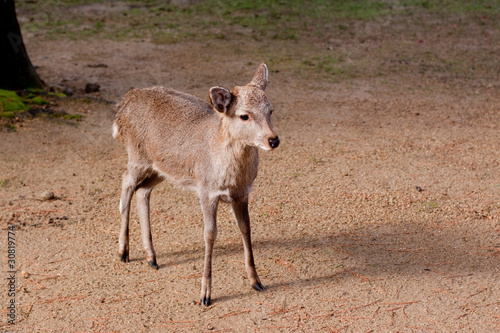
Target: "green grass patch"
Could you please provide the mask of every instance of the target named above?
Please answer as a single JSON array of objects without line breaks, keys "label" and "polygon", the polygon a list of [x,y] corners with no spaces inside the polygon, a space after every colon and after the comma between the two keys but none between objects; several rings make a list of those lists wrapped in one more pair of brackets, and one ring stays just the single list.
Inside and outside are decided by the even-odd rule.
[{"label": "green grass patch", "polygon": [[496,15],[500,13],[500,2],[493,0],[409,0],[400,2],[404,6],[415,6],[423,8],[430,11],[439,12],[471,13],[480,13]]},{"label": "green grass patch", "polygon": [[384,14],[389,10],[391,5],[387,1],[364,0],[352,1],[354,0],[335,0],[337,1],[323,0],[308,1],[302,0],[287,0],[283,1],[265,0],[249,1],[251,0],[207,0],[200,3],[194,7],[194,11],[214,15],[223,12],[223,17],[231,19],[233,23],[249,25],[262,24],[274,24],[281,21],[301,20],[305,18],[340,17],[359,19],[372,19]]},{"label": "green grass patch", "polygon": [[[271,70],[291,73],[334,82],[365,77],[376,77],[401,72],[422,75],[441,75],[452,78],[457,77],[475,78],[480,76],[494,78],[498,76],[498,62],[482,46],[477,49],[449,48],[459,39],[467,40],[491,35],[490,40],[484,40],[484,45],[493,45],[500,29],[500,0],[410,0],[391,1],[383,0],[206,0],[175,2],[160,0],[123,0],[114,4],[100,0],[48,0],[19,2],[24,18],[23,29],[44,39],[99,40],[97,41],[141,39],[158,44],[194,42],[204,43],[203,56],[245,57],[255,63],[265,61]],[[84,5],[88,9],[95,3],[100,3],[98,14],[94,10],[81,10]]]},{"label": "green grass patch", "polygon": [[268,37],[273,39],[296,40],[317,27],[320,32],[325,22],[338,19],[371,20],[391,12],[391,4],[385,1],[365,0],[338,0],[334,1],[324,0],[307,1],[303,0],[285,0],[281,1],[267,0],[211,0],[199,1],[189,5],[177,6],[158,0],[144,1],[132,0],[124,2],[129,7],[122,10],[105,12],[97,19],[93,13],[74,14],[63,7],[79,6],[103,1],[41,1],[20,4],[21,8],[33,11],[32,19],[22,27],[33,32],[45,31],[49,38],[57,38],[64,37],[72,39],[96,37],[101,38],[153,38],[156,43],[169,43],[188,40],[220,39],[229,35],[239,36],[232,27],[250,29],[253,39]]},{"label": "green grass patch", "polygon": [[[496,19],[500,14],[500,1],[490,0],[405,0],[397,1],[375,0],[280,0],[206,0],[177,6],[161,0],[149,0],[145,1],[133,0],[124,1],[125,6],[115,11],[107,2],[99,0],[50,0],[20,3],[20,7],[31,12],[30,20],[22,27],[33,32],[45,32],[48,38],[54,39],[63,37],[71,39],[92,38],[108,38],[122,40],[132,38],[150,38],[154,43],[167,44],[192,40],[199,41],[214,39],[240,39],[248,36],[255,40],[274,39],[289,41],[296,41],[313,36],[322,38],[334,31],[348,32],[354,21],[373,21],[389,17],[412,17],[422,12],[444,15],[455,13],[478,15],[487,15],[491,24],[499,24]],[[103,2],[103,6],[110,6],[110,11],[103,10],[97,17],[93,12],[67,11],[68,7],[90,5]]]}]

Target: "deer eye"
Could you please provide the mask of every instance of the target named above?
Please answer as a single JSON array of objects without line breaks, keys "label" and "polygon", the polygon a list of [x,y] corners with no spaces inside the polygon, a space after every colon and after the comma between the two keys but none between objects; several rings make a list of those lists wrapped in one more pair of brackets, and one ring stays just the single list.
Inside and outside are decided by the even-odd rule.
[{"label": "deer eye", "polygon": [[241,120],[246,121],[250,118],[249,117],[248,115],[241,115],[240,118]]}]

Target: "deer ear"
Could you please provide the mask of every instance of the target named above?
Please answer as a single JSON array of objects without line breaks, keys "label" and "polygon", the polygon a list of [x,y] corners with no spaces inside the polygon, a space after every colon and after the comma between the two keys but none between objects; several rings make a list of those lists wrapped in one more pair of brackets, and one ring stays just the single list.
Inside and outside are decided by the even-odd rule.
[{"label": "deer ear", "polygon": [[265,90],[267,86],[268,82],[268,70],[267,65],[263,63],[258,68],[251,81],[248,85],[253,86],[255,86],[263,90]]},{"label": "deer ear", "polygon": [[221,87],[218,86],[210,88],[209,96],[210,100],[210,101],[214,109],[218,111],[223,113],[226,112],[232,98],[230,91],[228,89]]}]

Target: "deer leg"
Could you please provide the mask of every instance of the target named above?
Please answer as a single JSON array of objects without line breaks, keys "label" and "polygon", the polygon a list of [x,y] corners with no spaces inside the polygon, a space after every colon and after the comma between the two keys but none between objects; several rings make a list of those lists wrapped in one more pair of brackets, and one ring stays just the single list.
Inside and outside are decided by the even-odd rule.
[{"label": "deer leg", "polygon": [[152,175],[144,180],[137,186],[136,191],[137,208],[140,221],[143,247],[148,262],[151,267],[157,269],[159,268],[157,264],[155,251],[153,247],[150,223],[150,196],[151,192],[156,185],[160,183],[163,179],[157,175]]},{"label": "deer leg", "polygon": [[119,209],[121,216],[121,227],[119,237],[119,253],[121,261],[125,262],[129,262],[129,224],[130,202],[136,187],[136,182],[129,169],[124,173],[122,183],[122,189],[120,202]]},{"label": "deer leg", "polygon": [[205,249],[204,270],[202,279],[202,283],[200,301],[201,305],[209,306],[211,302],[211,291],[212,269],[212,261],[213,249],[217,234],[217,228],[216,219],[218,204],[218,197],[212,198],[208,196],[202,196],[200,200],[204,218],[204,231]]},{"label": "deer leg", "polygon": [[263,291],[265,289],[261,283],[256,270],[253,254],[251,240],[251,234],[250,221],[248,209],[248,201],[242,201],[240,202],[232,202],[231,204],[233,213],[238,226],[241,232],[244,246],[245,264],[246,269],[248,278],[251,285],[255,290],[259,291]]}]

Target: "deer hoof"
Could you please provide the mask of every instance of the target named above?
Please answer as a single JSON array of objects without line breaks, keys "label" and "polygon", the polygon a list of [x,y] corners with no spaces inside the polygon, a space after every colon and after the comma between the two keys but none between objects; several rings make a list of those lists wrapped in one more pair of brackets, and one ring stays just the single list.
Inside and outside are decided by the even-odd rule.
[{"label": "deer hoof", "polygon": [[154,261],[150,261],[148,262],[150,266],[154,269],[158,270],[159,268],[158,264],[157,264],[156,260],[152,260]]},{"label": "deer hoof", "polygon": [[123,262],[128,263],[129,261],[129,254],[127,253],[122,254],[120,256],[120,260]]},{"label": "deer hoof", "polygon": [[200,304],[203,306],[207,307],[211,305],[211,301],[210,297],[204,297],[200,299]]},{"label": "deer hoof", "polygon": [[260,283],[257,283],[253,285],[252,284],[252,288],[260,292],[265,290],[264,286],[259,282]]}]

